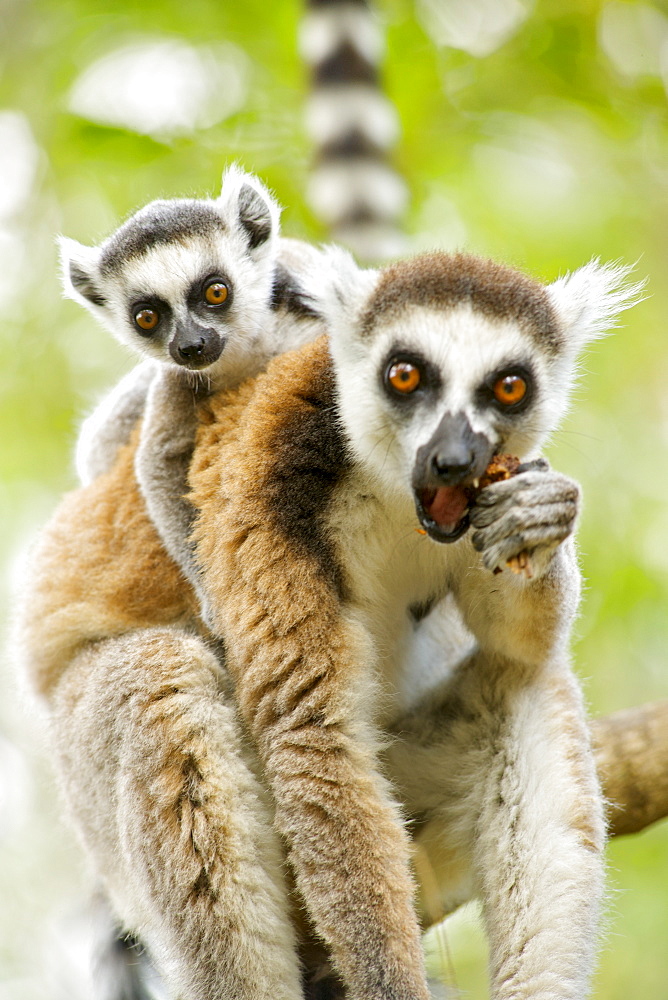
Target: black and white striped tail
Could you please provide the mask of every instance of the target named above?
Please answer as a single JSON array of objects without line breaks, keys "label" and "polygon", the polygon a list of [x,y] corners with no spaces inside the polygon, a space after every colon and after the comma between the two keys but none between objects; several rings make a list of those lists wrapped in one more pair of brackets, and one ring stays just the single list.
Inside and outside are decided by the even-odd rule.
[{"label": "black and white striped tail", "polygon": [[306,106],[306,129],[317,151],[306,196],[314,213],[326,225],[334,240],[347,246],[364,262],[375,263],[400,255],[406,246],[400,225],[407,199],[405,184],[391,164],[390,153],[400,133],[396,110],[381,91],[379,65],[383,49],[383,34],[366,0],[305,0],[307,8],[301,28],[300,46],[302,57],[311,70],[311,93]]}]

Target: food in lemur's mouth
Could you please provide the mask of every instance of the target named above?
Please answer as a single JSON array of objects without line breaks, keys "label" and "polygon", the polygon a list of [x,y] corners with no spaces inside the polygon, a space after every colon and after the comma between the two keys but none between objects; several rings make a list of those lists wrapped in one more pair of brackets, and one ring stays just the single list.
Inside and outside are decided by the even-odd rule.
[{"label": "food in lemur's mouth", "polygon": [[498,454],[493,456],[482,477],[479,479],[477,488],[470,487],[472,501],[476,498],[480,490],[493,483],[508,479],[517,474],[519,468],[521,464],[520,459],[516,456],[508,454]]},{"label": "food in lemur's mouth", "polygon": [[[517,474],[521,464],[520,458],[509,454],[499,454],[493,456],[483,475],[479,480],[477,487],[466,487],[471,506],[474,503],[481,490],[493,483],[506,480]],[[512,572],[530,579],[533,575],[528,552],[522,552],[507,561],[506,565]],[[502,567],[496,567],[493,572],[497,574],[502,572]]]},{"label": "food in lemur's mouth", "polygon": [[[474,505],[481,491],[491,484],[509,479],[518,473],[522,463],[518,457],[510,454],[495,454],[490,461],[482,476],[474,484],[466,485],[463,489],[469,508]],[[506,565],[516,574],[531,578],[533,573],[528,552],[522,552],[507,561]],[[419,534],[426,535],[427,531],[422,528],[416,529]],[[493,572],[497,574],[502,572],[502,567],[496,567]]]}]

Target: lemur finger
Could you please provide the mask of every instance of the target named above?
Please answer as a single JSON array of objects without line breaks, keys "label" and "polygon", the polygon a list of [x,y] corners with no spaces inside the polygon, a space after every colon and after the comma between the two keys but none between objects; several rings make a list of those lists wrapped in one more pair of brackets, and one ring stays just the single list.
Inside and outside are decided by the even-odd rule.
[{"label": "lemur finger", "polygon": [[472,508],[469,515],[471,523],[477,528],[484,528],[497,522],[511,518],[515,518],[520,526],[525,521],[540,517],[547,522],[550,520],[552,510],[563,508],[564,511],[568,510],[573,518],[577,517],[578,506],[576,502],[560,495],[543,499],[530,503],[518,503],[511,499],[504,501],[493,507]]},{"label": "lemur finger", "polygon": [[516,504],[551,502],[558,499],[578,501],[580,493],[577,483],[567,477],[549,471],[537,472],[526,472],[504,481],[494,483],[482,490],[476,500],[474,509],[494,507],[504,503],[518,503]]},{"label": "lemur finger", "polygon": [[[528,507],[512,507],[494,520],[483,517],[476,519],[471,518],[474,527],[478,529],[473,536],[473,545],[479,550],[484,546],[526,530],[542,526],[548,528],[553,525],[563,526],[568,533],[573,528],[577,513],[576,505],[572,503],[551,503]],[[476,544],[476,538],[484,539],[481,545]]]},{"label": "lemur finger", "polygon": [[519,465],[517,470],[517,474],[521,474],[526,472],[533,471],[545,472],[550,471],[550,465],[546,458],[540,457]]},{"label": "lemur finger", "polygon": [[530,555],[537,550],[545,550],[556,548],[570,533],[559,526],[553,526],[551,530],[539,529],[516,534],[487,547],[482,552],[482,560],[485,567],[492,570],[498,567],[502,568],[508,561],[522,552],[526,552]]},{"label": "lemur finger", "polygon": [[476,532],[472,538],[472,542],[477,551],[487,554],[493,549],[502,549],[511,552],[518,552],[524,549],[563,541],[571,532],[571,525],[566,522],[561,523],[540,523],[524,527],[511,533],[496,534],[492,537],[487,531]]}]

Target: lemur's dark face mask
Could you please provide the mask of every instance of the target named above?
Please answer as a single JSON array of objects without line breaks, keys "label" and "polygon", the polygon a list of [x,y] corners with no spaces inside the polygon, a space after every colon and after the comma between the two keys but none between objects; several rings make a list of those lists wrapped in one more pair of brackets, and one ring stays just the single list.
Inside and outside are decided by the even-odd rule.
[{"label": "lemur's dark face mask", "polygon": [[465,414],[445,414],[430,440],[418,450],[413,471],[412,482],[417,514],[423,529],[437,541],[445,543],[455,541],[463,535],[469,526],[468,511],[475,497],[477,484],[492,458],[495,446],[483,434],[473,431]]}]

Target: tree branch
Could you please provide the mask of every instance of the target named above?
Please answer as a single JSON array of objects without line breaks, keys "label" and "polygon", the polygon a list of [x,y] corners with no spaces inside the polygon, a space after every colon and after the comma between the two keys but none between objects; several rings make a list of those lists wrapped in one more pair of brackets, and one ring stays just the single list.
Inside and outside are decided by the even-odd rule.
[{"label": "tree branch", "polygon": [[610,804],[609,813],[610,837],[638,832],[657,820],[668,816],[668,701],[659,701],[620,711],[592,721],[591,726],[596,761],[605,796]]}]

